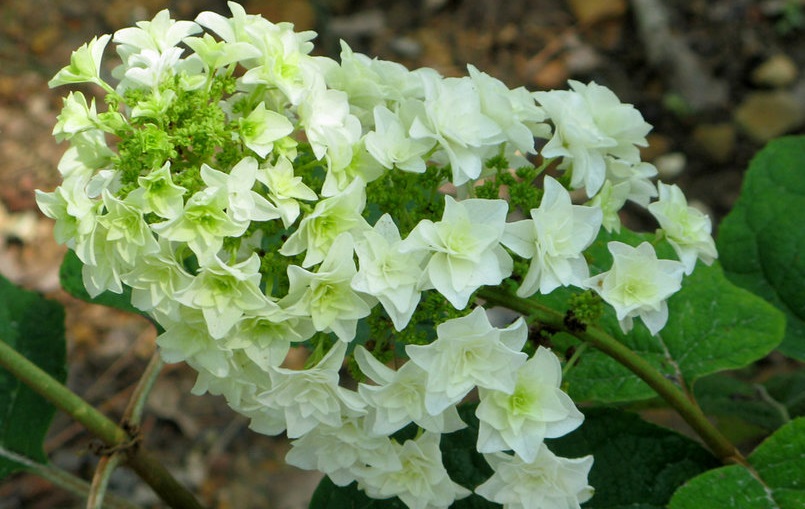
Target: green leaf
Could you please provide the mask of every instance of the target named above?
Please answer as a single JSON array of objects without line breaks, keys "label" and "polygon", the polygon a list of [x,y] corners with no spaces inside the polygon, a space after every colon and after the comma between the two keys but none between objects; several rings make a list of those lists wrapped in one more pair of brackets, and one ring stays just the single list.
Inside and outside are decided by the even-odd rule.
[{"label": "green leaf", "polygon": [[805,425],[805,418],[799,418],[785,425],[762,443],[747,459],[752,469],[739,465],[733,465],[720,468],[707,472],[689,481],[674,494],[669,505],[669,509],[698,509],[702,507],[710,507],[722,509],[802,509],[805,505]]},{"label": "green leaf", "polygon": [[[0,340],[5,342],[62,383],[66,377],[66,352],[63,307],[59,304],[45,299],[38,294],[18,288],[0,275]],[[42,444],[56,409],[49,403],[4,369],[0,367],[0,446],[41,464],[47,461]],[[24,467],[18,463],[0,457],[0,479]]]},{"label": "green leaf", "polygon": [[732,211],[722,222],[717,240],[721,260],[728,278],[736,284],[759,295],[785,313],[788,321],[785,338],[779,348],[785,355],[805,361],[805,256],[805,229],[802,225],[802,212],[805,208],[805,173],[802,168],[805,157],[805,136],[779,138],[771,142],[754,157],[745,176],[740,196]]},{"label": "green leaf", "polygon": [[719,465],[716,459],[696,442],[670,430],[645,422],[637,415],[612,409],[584,409],[585,421],[580,429],[559,439],[545,441],[550,449],[559,456],[577,458],[591,453],[595,459],[588,480],[595,489],[595,496],[583,507],[591,509],[649,508],[658,509],[665,507],[674,491],[687,480]]},{"label": "green leaf", "polygon": [[[669,299],[669,319],[666,325],[656,336],[652,336],[639,319],[635,319],[635,327],[627,334],[622,333],[613,310],[607,306],[599,325],[650,363],[666,376],[677,379],[681,376],[689,384],[703,376],[725,370],[744,367],[765,356],[779,344],[784,333],[785,321],[781,312],[749,291],[739,288],[726,279],[718,263],[708,266],[699,264],[693,273],[684,279],[682,289]],[[576,400],[593,400],[603,402],[622,402],[652,398],[656,394],[643,381],[611,358],[590,348],[583,355],[578,365],[568,372],[566,379],[570,396]],[[650,237],[625,231],[616,237],[603,233],[590,249],[592,272],[599,272],[609,267],[611,260],[605,243],[614,239],[634,245]],[[567,309],[568,293],[558,294],[554,299],[564,299],[564,305],[555,301],[548,304],[558,309]],[[659,246],[658,257],[675,258],[669,246]],[[576,342],[559,337],[558,347],[579,346]]]},{"label": "green leaf", "polygon": [[762,383],[741,378],[742,373],[721,373],[700,379],[694,387],[696,399],[704,412],[716,420],[718,426],[732,443],[756,443],[759,439],[764,438],[794,417],[805,415],[805,371],[777,374]]}]

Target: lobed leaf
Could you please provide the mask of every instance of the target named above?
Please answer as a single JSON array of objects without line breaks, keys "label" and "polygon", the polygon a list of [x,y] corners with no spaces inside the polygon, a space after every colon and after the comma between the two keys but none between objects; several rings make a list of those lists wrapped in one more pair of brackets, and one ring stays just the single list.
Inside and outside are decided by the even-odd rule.
[{"label": "lobed leaf", "polygon": [[805,230],[802,226],[802,211],[805,207],[805,175],[803,164],[805,157],[805,136],[789,136],[772,141],[754,157],[746,173],[740,196],[732,211],[721,223],[717,244],[727,277],[734,283],[759,295],[785,313],[788,322],[785,337],[779,348],[785,355],[805,361],[805,287],[802,283],[805,279]]},{"label": "lobed leaf", "polygon": [[[18,288],[0,275],[0,340],[5,342],[62,383],[66,377],[66,351],[63,306],[47,299],[36,293]],[[42,447],[44,439],[56,409],[48,402],[4,369],[0,367],[0,446],[36,462],[45,463],[47,459]],[[25,467],[19,463],[0,457],[0,479]]]},{"label": "lobed leaf", "polygon": [[694,478],[677,490],[670,502],[669,509],[697,509],[703,507],[717,507],[721,509],[754,509],[758,508],[779,509],[800,509],[805,507],[805,427],[805,418],[798,418],[783,426],[758,446],[748,458],[750,468],[739,465],[732,465],[712,470]]}]

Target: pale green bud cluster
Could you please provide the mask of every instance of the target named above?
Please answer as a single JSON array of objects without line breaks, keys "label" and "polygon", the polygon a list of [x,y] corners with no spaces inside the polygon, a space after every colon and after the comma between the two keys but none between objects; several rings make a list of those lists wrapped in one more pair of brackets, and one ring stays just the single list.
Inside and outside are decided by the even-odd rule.
[{"label": "pale green bud cluster", "polygon": [[[397,496],[411,508],[446,507],[472,490],[507,507],[575,507],[593,494],[585,479],[593,460],[556,458],[542,442],[578,428],[584,418],[561,388],[560,360],[547,348],[526,355],[527,325],[522,318],[503,328],[494,327],[472,297],[480,287],[500,285],[511,277],[516,262],[531,261],[516,293],[523,298],[568,286],[591,289],[614,308],[625,330],[638,316],[655,334],[667,321],[666,301],[699,258],[709,263],[715,257],[706,216],[692,212],[676,189],[660,184],[658,201],[650,206],[682,261],[658,260],[652,246],[612,243],[613,269],[591,277],[584,254],[602,227],[619,229],[617,212],[627,199],[644,206],[657,194],[652,166],[639,160],[638,149],[650,127],[633,107],[622,103],[604,86],[571,82],[572,90],[531,93],[523,88],[514,89],[470,66],[467,78],[445,78],[429,68],[410,71],[401,65],[356,54],[342,43],[341,62],[311,55],[313,34],[247,14],[233,2],[231,18],[205,11],[193,21],[173,21],[165,10],[152,20],[94,39],[78,50],[49,84],[95,83],[106,92],[106,112],[78,91],[67,95],[53,135],[70,144],[59,165],[64,181],[54,192],[36,194],[41,210],[56,221],[56,238],[73,249],[83,263],[84,284],[91,295],[132,288],[132,303],[165,329],[157,341],[166,362],[188,362],[199,374],[194,392],[220,394],[262,434],[286,433],[294,440],[289,463],[323,471],[339,486],[353,482],[375,499]],[[465,427],[455,407],[477,388],[480,399],[478,447],[497,473],[480,487],[457,485],[441,463],[440,436]],[[496,194],[510,163],[536,176],[555,159],[561,178],[545,177],[541,201],[525,187],[511,186],[528,218],[510,222],[511,206]],[[290,347],[305,344],[312,350],[306,369],[289,369],[284,363]],[[340,372],[348,356],[366,378],[353,390],[342,386]],[[101,55],[111,40],[122,62],[111,73],[117,85],[107,83]],[[422,432],[401,444],[390,436],[413,422]],[[476,198],[476,184],[498,180],[492,197]],[[567,188],[584,189],[591,202],[574,206]],[[539,154],[534,137],[548,140]],[[538,155],[546,164],[534,169]]]}]

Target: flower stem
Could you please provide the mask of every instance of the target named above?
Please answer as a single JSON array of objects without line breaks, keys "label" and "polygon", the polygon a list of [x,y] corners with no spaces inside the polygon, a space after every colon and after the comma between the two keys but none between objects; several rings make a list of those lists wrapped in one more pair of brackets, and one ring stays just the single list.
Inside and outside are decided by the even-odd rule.
[{"label": "flower stem", "polygon": [[132,436],[69,389],[63,385],[0,339],[0,367],[4,368],[58,408],[66,412],[111,449],[126,449],[126,464],[157,493],[168,506],[174,509],[203,509],[192,493],[188,491],[152,456],[141,447],[128,447],[134,441]]},{"label": "flower stem", "polygon": [[[149,394],[161,370],[163,363],[158,352],[154,352],[130,399],[122,417],[121,421],[127,425],[129,430],[133,430],[139,427],[142,416],[142,412]],[[101,457],[95,471],[90,489],[87,505],[87,509],[102,509],[109,479],[113,471],[125,458],[125,453],[117,451]]]},{"label": "flower stem", "polygon": [[684,391],[661,373],[647,361],[597,326],[586,326],[583,331],[575,327],[571,330],[565,323],[565,314],[531,300],[520,298],[500,288],[487,287],[481,289],[477,295],[488,302],[504,307],[530,317],[540,323],[566,332],[604,353],[631,371],[647,384],[675,410],[692,428],[716,457],[726,464],[735,464],[748,465],[747,461],[734,445],[709,421],[696,403],[687,397]]},{"label": "flower stem", "polygon": [[[90,487],[89,483],[57,467],[51,465],[38,463],[26,457],[0,447],[0,457],[25,466],[27,471],[45,479],[57,486],[81,498],[86,498]],[[140,509],[139,506],[117,496],[110,494],[104,502],[105,509]]]}]

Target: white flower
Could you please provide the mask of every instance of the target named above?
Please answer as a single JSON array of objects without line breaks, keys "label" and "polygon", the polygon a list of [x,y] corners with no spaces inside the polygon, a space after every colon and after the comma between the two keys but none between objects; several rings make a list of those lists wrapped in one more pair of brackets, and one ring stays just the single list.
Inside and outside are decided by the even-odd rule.
[{"label": "white flower", "polygon": [[356,290],[374,296],[380,301],[398,331],[402,330],[407,325],[419,302],[421,294],[419,284],[423,272],[422,263],[426,254],[419,252],[402,252],[398,249],[401,242],[400,235],[396,225],[388,214],[384,214],[377,222],[372,230],[364,231],[363,238],[355,243],[355,251],[359,260],[360,268],[350,284]]},{"label": "white flower", "polygon": [[428,413],[425,407],[426,381],[429,375],[415,363],[409,361],[396,371],[382,364],[361,346],[357,346],[353,354],[362,372],[379,385],[359,384],[358,392],[369,405],[369,413],[366,418],[367,428],[374,434],[390,435],[402,428],[412,421],[425,430],[437,433],[450,433],[466,426],[458,415],[456,406],[449,406],[441,413],[434,415]]},{"label": "white flower", "polygon": [[685,267],[685,274],[691,274],[694,270],[697,258],[702,260],[706,265],[711,265],[718,255],[711,233],[711,222],[709,217],[693,207],[688,206],[686,198],[679,187],[658,182],[659,200],[649,205],[648,210],[656,218],[670,243]]},{"label": "white flower", "polygon": [[499,243],[503,234],[508,205],[502,200],[469,199],[458,202],[446,194],[442,220],[436,223],[426,219],[419,222],[399,247],[402,252],[426,251],[430,253],[426,271],[429,283],[457,309],[466,308],[470,295],[482,285],[495,285],[511,274],[513,263],[511,257]]},{"label": "white flower", "polygon": [[589,197],[594,196],[603,184],[606,176],[606,156],[613,156],[631,163],[639,163],[639,153],[636,145],[645,146],[647,142],[645,136],[652,127],[643,120],[641,114],[631,105],[621,103],[612,91],[593,82],[587,85],[570,79],[571,91],[555,90],[547,92],[535,92],[535,96],[555,126],[554,134],[542,151],[542,155],[549,158],[564,157],[562,168],[572,168],[571,187],[576,188],[584,187]]},{"label": "white flower", "polygon": [[188,286],[194,278],[177,262],[175,254],[168,241],[163,240],[159,243],[160,251],[140,258],[130,271],[122,275],[123,281],[132,288],[131,303],[137,308],[143,311],[150,312],[158,316],[160,321],[167,317],[175,321],[179,319],[178,313],[180,305],[175,301],[175,296]]},{"label": "white flower", "polygon": [[375,130],[366,134],[365,145],[370,154],[387,169],[398,168],[404,171],[419,173],[424,173],[426,169],[426,164],[423,157],[434,144],[428,141],[412,139],[407,134],[407,130],[398,116],[393,113],[383,105],[374,107]]},{"label": "white flower", "polygon": [[154,50],[146,49],[132,55],[128,59],[124,74],[125,78],[121,83],[119,89],[132,82],[137,85],[155,89],[168,77],[178,72],[179,64],[183,49],[174,47],[161,52]]},{"label": "white flower", "polygon": [[608,271],[587,279],[583,285],[594,290],[609,304],[614,308],[622,330],[627,333],[632,327],[633,317],[639,316],[652,334],[656,334],[665,324],[668,318],[668,310],[666,299],[680,289],[684,270],[684,264],[671,260],[659,260],[652,245],[645,241],[635,248],[620,242],[608,242],[608,248],[613,257],[612,268]]},{"label": "white flower", "polygon": [[139,188],[135,189],[130,195],[141,195],[148,211],[153,212],[164,219],[171,219],[181,214],[184,203],[183,197],[187,190],[183,187],[177,185],[173,182],[170,169],[172,163],[168,160],[160,169],[151,171],[148,175],[138,177]]},{"label": "white flower", "polygon": [[399,94],[394,85],[385,83],[382,78],[377,67],[368,56],[358,53],[354,53],[345,41],[341,40],[340,65],[334,65],[325,70],[325,77],[327,85],[331,88],[346,92],[354,114],[365,124],[371,123],[372,112],[375,106],[384,104],[391,98],[398,98]]},{"label": "white flower", "polygon": [[257,160],[250,156],[242,158],[232,169],[228,174],[214,169],[205,164],[201,166],[200,173],[203,180],[209,187],[209,192],[215,192],[219,189],[225,191],[228,199],[227,212],[235,222],[262,221],[278,218],[279,213],[274,205],[261,195],[253,190],[257,174]]},{"label": "white flower", "polygon": [[[357,117],[351,114],[347,93],[338,90],[326,89],[323,82],[316,83],[307,90],[308,94],[298,108],[299,118],[312,149],[317,159],[322,159],[326,153],[336,153],[345,147],[352,147],[361,137],[361,125]],[[351,159],[351,154],[345,158],[347,162]]]},{"label": "white flower", "polygon": [[310,338],[315,332],[311,318],[304,316],[300,316],[290,313],[270,301],[264,308],[247,311],[225,338],[224,343],[227,348],[234,349],[241,349],[244,353],[254,364],[267,371],[271,367],[278,367],[285,359],[292,342],[301,342]]},{"label": "white flower", "polygon": [[314,327],[319,331],[333,331],[343,343],[354,339],[358,320],[369,315],[371,311],[371,307],[365,298],[355,292],[349,284],[356,273],[353,257],[353,249],[351,237],[347,234],[342,234],[333,242],[327,255],[315,274],[294,265],[289,265],[287,271],[290,287],[287,296],[279,303],[290,312],[311,316]]},{"label": "white flower", "polygon": [[411,509],[435,509],[448,508],[455,500],[469,496],[471,492],[451,480],[442,463],[441,452],[439,448],[440,434],[426,432],[414,440],[407,440],[402,446],[394,442],[394,449],[401,465],[400,469],[393,471],[378,469],[365,469],[359,478],[358,487],[364,490],[372,498],[385,499],[397,496]]},{"label": "white flower", "polygon": [[200,263],[205,263],[216,256],[223,245],[224,237],[237,237],[245,233],[249,222],[235,220],[224,211],[228,205],[228,198],[226,188],[209,188],[202,191],[197,192],[187,200],[182,211],[176,216],[164,222],[150,225],[152,229],[165,239],[180,242],[185,242],[196,255]]},{"label": "white flower", "polygon": [[151,21],[138,21],[135,27],[129,27],[121,29],[115,32],[113,41],[118,44],[118,52],[125,63],[131,54],[147,49],[162,52],[179,44],[184,38],[202,31],[200,26],[191,21],[176,21],[170,18],[170,14],[167,9],[163,9],[155,15]]},{"label": "white flower", "polygon": [[511,91],[503,82],[469,65],[469,74],[478,91],[481,103],[481,111],[498,124],[513,148],[523,153],[534,153],[534,135],[538,134],[547,138],[550,134],[550,128],[543,122],[546,116],[544,111],[536,105],[534,97],[522,87]]},{"label": "white flower", "polygon": [[448,407],[458,402],[475,386],[511,393],[515,390],[517,369],[526,362],[527,356],[520,351],[527,338],[527,326],[521,317],[505,329],[499,329],[492,327],[483,308],[477,306],[470,314],[464,317],[449,320],[437,326],[437,339],[429,345],[406,345],[405,349],[410,359],[427,373],[425,404],[430,415],[438,415]]},{"label": "white flower", "polygon": [[357,479],[357,467],[363,467],[385,471],[398,471],[402,466],[391,441],[386,435],[367,435],[360,418],[344,420],[341,426],[335,427],[320,425],[301,437],[291,442],[292,449],[286,454],[286,463],[307,470],[317,470],[325,474],[338,486],[345,486]]},{"label": "white flower", "polygon": [[246,311],[261,309],[268,305],[268,300],[259,287],[261,276],[259,272],[260,260],[255,252],[249,259],[232,266],[225,264],[218,257],[213,257],[201,269],[190,285],[185,288],[175,296],[176,300],[190,307],[201,310],[207,323],[210,334],[213,338],[219,339],[226,335],[241,318]]},{"label": "white flower", "polygon": [[159,247],[154,235],[143,217],[141,205],[135,200],[122,201],[105,190],[102,195],[106,213],[97,217],[97,222],[106,229],[105,241],[111,245],[120,259],[130,266],[135,265],[139,257],[159,252]]},{"label": "white flower", "polygon": [[594,198],[585,204],[588,206],[599,209],[602,213],[602,222],[601,226],[608,232],[614,231],[620,233],[621,223],[619,213],[628,199],[630,187],[628,182],[623,182],[613,185],[612,180],[606,180]]},{"label": "white flower", "polygon": [[115,154],[107,145],[104,131],[97,129],[78,131],[70,139],[70,146],[64,153],[57,166],[65,180],[75,174],[83,174],[88,180],[95,171],[109,166]]},{"label": "white flower", "polygon": [[94,97],[88,106],[86,98],[81,92],[70,92],[67,97],[63,99],[63,107],[60,113],[57,117],[57,122],[52,132],[57,141],[60,141],[71,138],[77,133],[96,128],[99,122]]},{"label": "white flower", "polygon": [[419,114],[412,122],[409,133],[412,138],[436,141],[447,156],[453,173],[452,182],[457,186],[478,178],[483,168],[483,160],[491,149],[495,148],[506,139],[500,127],[496,122],[483,113],[479,94],[472,80],[468,78],[445,78],[424,74],[426,97]]},{"label": "white flower", "polygon": [[500,452],[511,449],[527,463],[534,462],[544,438],[558,438],[577,428],[583,422],[583,416],[576,408],[572,400],[560,388],[562,372],[558,358],[549,350],[540,346],[534,356],[517,370],[517,382],[512,394],[483,388],[479,389],[480,402],[475,412],[480,421],[477,450],[482,453]]},{"label": "white flower", "polygon": [[655,166],[646,162],[630,162],[623,159],[618,159],[607,156],[607,180],[611,182],[614,186],[624,185],[628,188],[627,199],[643,207],[647,207],[651,199],[657,196],[657,190],[651,179],[657,176],[657,170]]},{"label": "white flower", "polygon": [[587,484],[587,477],[593,463],[593,456],[571,459],[556,456],[542,443],[534,462],[524,462],[520,457],[508,455],[504,453],[489,454],[484,457],[495,472],[491,478],[476,488],[475,492],[490,501],[502,504],[504,509],[580,509],[580,504],[590,499],[593,494],[593,488]]},{"label": "white flower", "polygon": [[245,42],[234,42],[218,41],[207,32],[201,37],[186,37],[183,41],[194,53],[202,62],[209,72],[229,65],[236,62],[257,58],[261,55],[258,49],[251,45]]},{"label": "white flower", "polygon": [[502,243],[522,257],[532,259],[528,272],[517,291],[519,297],[528,297],[539,291],[543,294],[548,294],[558,287],[571,285],[580,286],[589,274],[587,264],[581,252],[595,240],[602,221],[602,213],[600,209],[572,204],[569,193],[557,181],[550,177],[546,177],[544,183],[544,194],[539,207],[531,210],[531,219],[506,224]]},{"label": "white flower", "polygon": [[292,256],[307,251],[302,266],[309,267],[322,261],[338,236],[345,232],[360,233],[371,228],[361,214],[366,204],[365,185],[360,179],[354,181],[343,191],[336,195],[318,202],[312,213],[304,217],[296,231],[286,240],[279,252],[285,256]]},{"label": "white flower", "polygon": [[231,366],[229,362],[233,352],[224,348],[209,335],[208,331],[207,320],[199,310],[182,307],[179,321],[164,320],[160,323],[166,330],[158,336],[156,342],[160,349],[160,353],[163,360],[168,363],[187,362],[197,370],[204,370],[218,377],[226,377],[230,372]]},{"label": "white flower", "polygon": [[303,182],[302,177],[295,176],[293,166],[290,160],[283,156],[278,159],[274,166],[268,166],[260,169],[256,178],[268,187],[269,199],[274,203],[278,210],[284,226],[288,228],[296,219],[300,212],[299,200],[312,201],[317,199],[317,194]]},{"label": "white flower", "polygon": [[[48,193],[36,189],[35,193],[37,205],[45,216],[55,220],[54,235],[57,242],[67,245],[70,249],[75,249],[77,240],[89,236],[96,227],[97,216],[100,211],[102,203],[91,199],[86,195],[87,180],[81,175],[76,175],[65,178],[61,185],[53,191]],[[80,257],[84,263],[95,262],[92,258]]]},{"label": "white flower", "polygon": [[346,343],[338,341],[314,368],[298,371],[279,367],[270,369],[271,389],[259,395],[258,400],[265,405],[274,408],[280,409],[284,412],[288,438],[299,438],[321,424],[333,427],[342,426],[342,416],[363,414],[364,404],[357,394],[339,386],[339,373],[347,347]]},{"label": "white flower", "polygon": [[274,142],[292,133],[294,125],[283,115],[274,111],[266,109],[264,102],[260,102],[246,117],[238,119],[239,131],[240,136],[246,146],[263,159],[272,151]]},{"label": "white flower", "polygon": [[100,68],[103,52],[111,37],[107,34],[99,37],[95,37],[89,42],[83,45],[76,50],[72,52],[70,64],[62,69],[47,83],[50,88],[65,84],[82,83],[87,82],[94,83],[108,90],[112,90],[100,77]]}]

